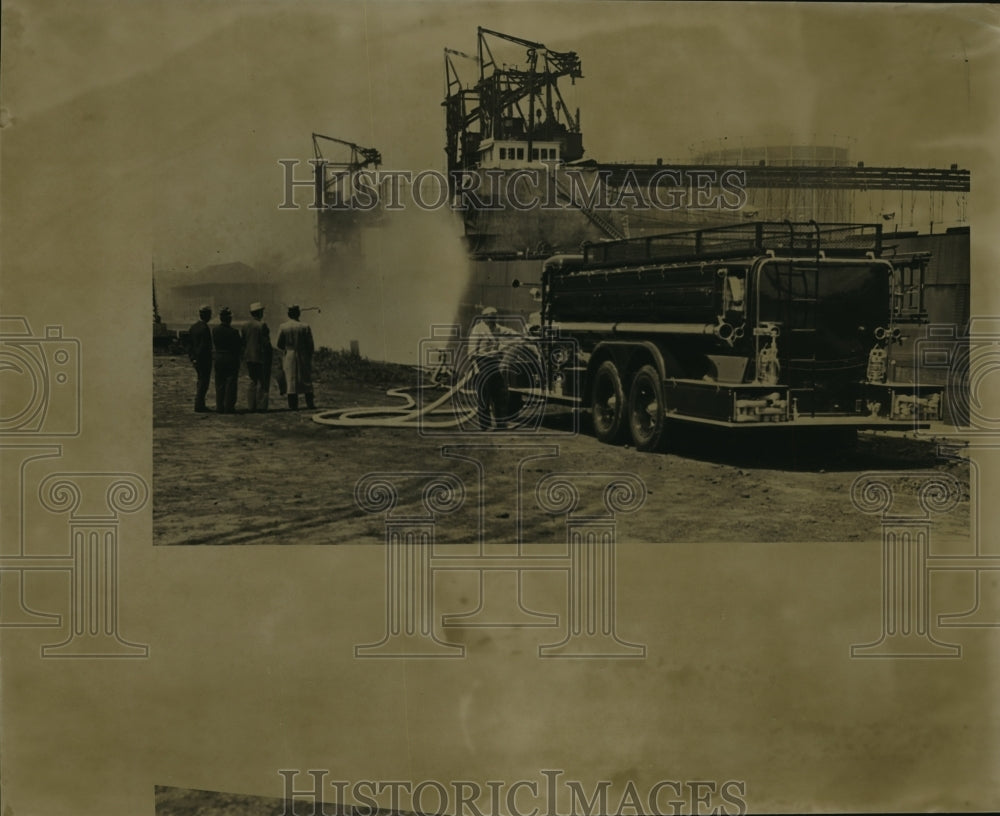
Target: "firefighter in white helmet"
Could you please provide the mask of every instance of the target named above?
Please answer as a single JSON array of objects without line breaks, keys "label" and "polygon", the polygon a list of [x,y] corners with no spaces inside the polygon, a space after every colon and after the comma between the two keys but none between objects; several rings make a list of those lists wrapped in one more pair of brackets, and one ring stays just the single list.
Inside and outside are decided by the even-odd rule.
[{"label": "firefighter in white helmet", "polygon": [[496,308],[489,306],[483,309],[480,316],[475,319],[467,341],[468,358],[471,364],[472,382],[476,402],[478,427],[482,430],[503,429],[508,418],[508,391],[503,363],[505,345],[515,338],[520,340],[521,334],[499,322]]}]

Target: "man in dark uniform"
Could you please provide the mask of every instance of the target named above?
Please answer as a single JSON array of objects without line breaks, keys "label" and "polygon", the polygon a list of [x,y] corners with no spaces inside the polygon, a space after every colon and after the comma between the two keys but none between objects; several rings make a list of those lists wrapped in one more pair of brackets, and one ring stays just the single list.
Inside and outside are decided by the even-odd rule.
[{"label": "man in dark uniform", "polygon": [[207,324],[213,313],[209,305],[202,305],[199,310],[199,320],[190,327],[188,335],[188,347],[189,357],[196,370],[197,381],[194,411],[199,413],[208,411],[205,401],[211,376],[213,359],[211,330]]},{"label": "man in dark uniform", "polygon": [[270,380],[273,354],[268,325],[263,321],[264,307],[260,302],[255,302],[250,305],[251,319],[242,330],[244,356],[250,381],[248,396],[248,407],[250,411],[264,411],[268,410]]},{"label": "man in dark uniform", "polygon": [[235,413],[237,390],[237,383],[242,351],[242,340],[239,332],[231,326],[232,314],[228,307],[223,307],[219,312],[220,324],[213,328],[212,337],[214,348],[215,381],[216,389],[216,413]]}]

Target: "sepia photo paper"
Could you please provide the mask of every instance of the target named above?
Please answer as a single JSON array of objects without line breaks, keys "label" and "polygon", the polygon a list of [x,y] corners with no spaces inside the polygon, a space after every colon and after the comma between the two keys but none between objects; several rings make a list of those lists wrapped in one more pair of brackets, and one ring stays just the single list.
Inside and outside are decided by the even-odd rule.
[{"label": "sepia photo paper", "polygon": [[1000,178],[1000,12],[990,4],[327,0],[12,0],[3,4],[0,98],[0,812],[5,816],[273,816],[398,814],[514,816],[996,811],[1000,803],[997,673],[1000,650],[1000,558],[992,502],[1000,476]]}]

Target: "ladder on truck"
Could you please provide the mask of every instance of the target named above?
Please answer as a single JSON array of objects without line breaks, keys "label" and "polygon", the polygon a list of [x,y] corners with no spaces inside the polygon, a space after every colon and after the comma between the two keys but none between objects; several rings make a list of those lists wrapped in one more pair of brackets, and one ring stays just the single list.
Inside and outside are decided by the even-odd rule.
[{"label": "ladder on truck", "polygon": [[[787,221],[789,229],[789,260],[787,266],[779,266],[777,270],[780,294],[786,295],[781,310],[789,315],[788,334],[788,369],[789,397],[796,412],[800,403],[799,396],[808,395],[809,410],[805,413],[812,418],[816,416],[817,320],[821,256],[820,227],[814,222],[809,222],[815,229],[815,241],[810,241],[806,248],[815,252],[812,262],[808,268],[795,261],[795,226]],[[809,354],[804,354],[801,347],[808,342]]]}]

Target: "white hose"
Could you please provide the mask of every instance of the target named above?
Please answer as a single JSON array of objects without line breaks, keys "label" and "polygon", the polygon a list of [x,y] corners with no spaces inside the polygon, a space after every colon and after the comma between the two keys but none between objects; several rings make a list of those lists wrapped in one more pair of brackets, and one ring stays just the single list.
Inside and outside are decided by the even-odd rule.
[{"label": "white hose", "polygon": [[[422,408],[417,407],[416,401],[410,393],[412,387],[388,389],[387,396],[405,400],[403,405],[394,407],[363,407],[320,411],[312,416],[312,420],[320,424],[341,427],[412,427],[419,424],[420,427],[438,429],[458,426],[476,416],[475,406],[469,408],[463,413],[441,407],[453,398],[472,376],[471,370],[459,382],[430,404]],[[431,420],[427,418],[435,415],[448,415],[448,420]]]}]

